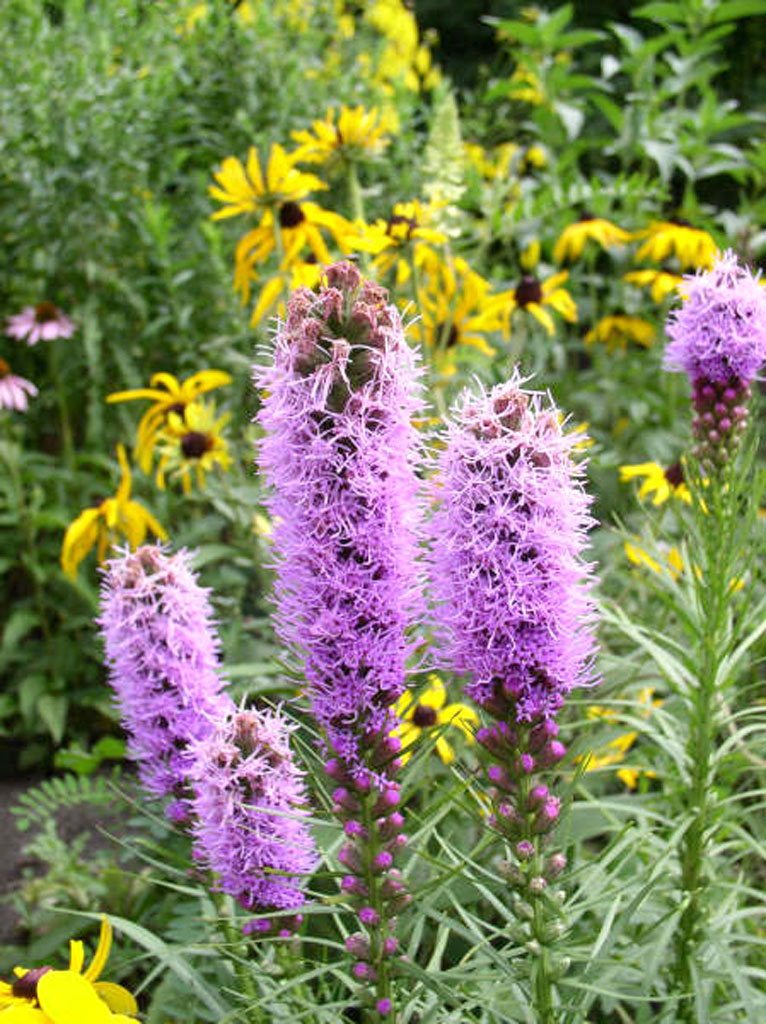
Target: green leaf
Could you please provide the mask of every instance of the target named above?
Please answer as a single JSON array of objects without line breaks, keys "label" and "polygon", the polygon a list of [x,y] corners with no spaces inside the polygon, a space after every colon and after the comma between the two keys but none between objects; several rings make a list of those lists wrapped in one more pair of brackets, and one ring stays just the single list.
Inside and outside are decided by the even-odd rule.
[{"label": "green leaf", "polygon": [[69,700],[63,696],[46,693],[41,696],[37,702],[36,707],[37,712],[48,730],[55,743],[59,743],[63,736],[66,723]]},{"label": "green leaf", "polygon": [[12,612],[7,621],[3,632],[2,645],[3,649],[12,650],[39,622],[39,617],[36,611],[22,608]]}]

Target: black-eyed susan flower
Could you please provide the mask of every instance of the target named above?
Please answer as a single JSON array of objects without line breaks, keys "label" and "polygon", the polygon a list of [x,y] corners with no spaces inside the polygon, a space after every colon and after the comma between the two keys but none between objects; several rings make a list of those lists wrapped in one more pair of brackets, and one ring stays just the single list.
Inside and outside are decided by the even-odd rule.
[{"label": "black-eyed susan flower", "polygon": [[674,294],[682,282],[682,277],[668,270],[662,269],[645,269],[627,272],[623,278],[626,282],[636,286],[649,288],[653,300],[658,303],[662,303],[668,296]]},{"label": "black-eyed susan flower", "polygon": [[718,248],[713,238],[708,232],[694,227],[686,220],[680,218],[654,222],[635,236],[645,240],[635,255],[638,260],[662,263],[672,256],[676,257],[682,269],[709,269],[713,264]]},{"label": "black-eyed susan flower", "polygon": [[153,402],[143,415],[139,423],[134,455],[144,473],[148,473],[151,469],[155,447],[166,424],[168,413],[173,412],[182,415],[187,405],[203,394],[231,383],[231,376],[224,371],[208,369],[199,371],[181,383],[173,374],[162,372],[152,375],[149,387],[116,392],[107,396],[106,401],[110,403],[147,399]]},{"label": "black-eyed susan flower", "polygon": [[447,726],[456,726],[470,744],[473,740],[479,721],[477,713],[469,706],[460,703],[446,704],[446,689],[442,680],[436,675],[430,675],[428,689],[416,698],[410,691],[405,691],[396,704],[396,715],[400,722],[391,733],[400,739],[402,746],[401,761],[406,764],[412,754],[412,748],[423,732],[433,729],[437,732],[435,747],[444,764],[450,764],[455,758],[453,748],[444,735]]},{"label": "black-eyed susan flower", "polygon": [[633,464],[621,466],[619,470],[621,483],[637,479],[644,479],[637,494],[641,500],[653,494],[652,504],[656,506],[661,505],[672,497],[691,504],[691,494],[683,479],[683,471],[679,463],[675,463],[666,469],[654,461],[640,464]]},{"label": "black-eyed susan flower", "polygon": [[398,286],[406,283],[411,275],[411,264],[430,273],[441,261],[441,256],[434,246],[444,245],[447,241],[447,235],[429,225],[434,213],[434,204],[425,205],[418,200],[395,203],[393,211],[387,220],[380,219],[371,225],[356,224],[357,234],[347,240],[351,248],[374,255],[372,268],[380,279],[395,272],[395,281]]},{"label": "black-eyed susan flower", "polygon": [[190,493],[192,488],[192,476],[196,475],[197,485],[203,489],[205,485],[205,474],[218,466],[226,472],[233,462],[222,432],[231,415],[227,413],[217,418],[214,404],[195,401],[186,406],[182,414],[171,411],[168,415],[166,426],[160,438],[156,481],[159,489],[165,489],[166,477],[170,475],[181,479],[184,493]]},{"label": "black-eyed susan flower", "polygon": [[423,319],[412,326],[412,335],[425,344],[436,367],[443,376],[451,376],[456,372],[455,355],[461,346],[471,346],[487,356],[493,356],[495,351],[487,341],[485,335],[502,328],[502,315],[499,306],[490,301],[490,283],[470,269],[462,258],[455,258],[452,267],[442,263],[426,287],[419,292],[419,303]]},{"label": "black-eyed susan flower", "polygon": [[621,313],[605,316],[584,336],[585,345],[590,345],[597,341],[603,343],[610,353],[618,348],[625,353],[629,342],[633,342],[644,347],[651,347],[657,331],[652,324],[642,318]]},{"label": "black-eyed susan flower", "polygon": [[314,120],[310,130],[292,131],[292,139],[299,144],[297,150],[290,156],[297,162],[325,164],[329,166],[360,162],[376,157],[383,153],[389,144],[389,135],[396,129],[396,121],[391,113],[381,112],[375,107],[368,110],[361,106],[353,108],[342,105],[339,113],[329,108],[324,120]]},{"label": "black-eyed susan flower", "polygon": [[524,274],[514,289],[499,293],[492,298],[492,305],[500,311],[506,335],[510,334],[511,322],[515,312],[527,312],[536,319],[552,337],[555,332],[554,322],[546,306],[560,314],[567,322],[574,323],[577,318],[577,307],[569,292],[560,286],[568,280],[569,272],[564,270],[542,281],[532,273]]},{"label": "black-eyed susan flower", "polygon": [[256,148],[250,148],[245,166],[236,157],[228,157],[222,162],[221,170],[213,174],[219,184],[209,186],[209,195],[225,204],[223,208],[211,214],[213,219],[221,219],[248,213],[257,214],[280,207],[287,203],[296,203],[313,191],[326,189],[327,185],[315,175],[302,171],[295,166],[295,157],[287,154],[282,146],[274,143],[263,173]]},{"label": "black-eyed susan flower", "polygon": [[135,1024],[135,1016],[138,1012],[136,1000],[128,990],[115,983],[98,981],[111,949],[112,930],[107,918],[102,915],[99,941],[92,962],[84,971],[85,950],[82,941],[71,939],[69,967],[65,970],[57,970],[49,966],[28,969],[23,967],[15,967],[13,983],[0,982],[0,1015],[5,1024],[86,1024],[106,1024],[111,1021],[120,1024]]},{"label": "black-eyed susan flower", "polygon": [[274,252],[280,259],[280,269],[285,270],[296,262],[307,262],[303,252],[307,247],[311,256],[320,264],[327,264],[333,261],[322,232],[329,232],[341,252],[346,252],[354,229],[351,223],[343,217],[308,200],[301,202],[290,200],[281,204],[274,210],[267,210],[263,215],[258,226],[244,235],[237,244],[235,255],[234,289],[242,294],[243,305],[249,300],[251,284],[257,277],[256,267],[264,263]]},{"label": "black-eyed susan flower", "polygon": [[167,533],[151,513],[139,503],[130,499],[132,478],[124,446],[118,443],[117,452],[121,474],[121,480],[115,495],[99,502],[96,506],[84,509],[67,529],[62,546],[61,565],[65,574],[74,580],[80,563],[95,546],[99,563],[103,563],[109,546],[124,538],[133,550],[143,543],[149,530],[161,540],[167,540]]},{"label": "black-eyed susan flower", "polygon": [[596,241],[603,249],[622,246],[632,237],[629,233],[607,220],[585,212],[580,216],[579,220],[567,226],[559,237],[555,245],[553,255],[556,262],[574,261],[581,255],[588,240]]}]

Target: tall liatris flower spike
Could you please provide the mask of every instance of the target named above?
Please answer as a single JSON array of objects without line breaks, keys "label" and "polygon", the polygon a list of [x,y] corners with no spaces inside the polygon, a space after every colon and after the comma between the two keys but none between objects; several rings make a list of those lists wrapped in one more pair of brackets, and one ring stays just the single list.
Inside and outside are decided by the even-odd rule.
[{"label": "tall liatris flower spike", "polygon": [[[583,560],[590,500],[581,483],[582,465],[572,458],[577,436],[563,432],[556,408],[544,408],[538,396],[522,389],[518,376],[484,394],[466,396],[450,424],[439,462],[441,471],[434,522],[433,581],[437,612],[454,668],[470,678],[466,690],[496,722],[478,730],[477,739],[494,760],[488,770],[493,806],[492,824],[508,843],[516,859],[509,876],[523,901],[545,900],[546,885],[566,864],[560,854],[546,855],[545,844],[560,815],[560,802],[540,776],[566,754],[554,719],[571,689],[594,683],[594,648],[591,568]],[[541,954],[537,969],[541,988],[550,994],[548,946],[552,940],[548,913],[534,913],[529,923],[529,940]],[[542,1005],[539,1019],[548,1021]]]},{"label": "tall liatris flower spike", "polygon": [[747,422],[747,406],[752,382],[766,361],[766,291],[755,274],[739,263],[735,253],[728,251],[715,260],[710,270],[684,277],[680,290],[684,301],[679,309],[671,311],[666,328],[672,342],[666,347],[664,363],[667,369],[686,372],[692,384],[695,413],[693,427],[698,443],[696,453],[700,460],[712,466],[720,466],[728,460],[736,449]]},{"label": "tall liatris flower spike", "polygon": [[[273,911],[297,910],[304,902],[302,879],[314,869],[317,860],[313,841],[305,820],[308,814],[302,773],[294,763],[289,743],[292,727],[277,710],[241,710],[220,724],[211,735],[192,745],[192,777],[195,793],[193,800],[195,855],[220,877],[220,889],[236,898],[245,908],[266,913]],[[262,916],[247,923],[245,931],[268,932],[277,929],[287,936],[302,918],[297,914],[273,919]]]},{"label": "tall liatris flower spike", "polygon": [[173,797],[166,814],[178,821],[188,817],[189,775],[191,764],[190,744],[209,737],[234,707],[223,689],[219,660],[219,641],[214,628],[212,609],[207,595],[189,566],[189,552],[169,554],[159,547],[145,546],[107,563],[102,586],[100,623],[110,670],[110,680],[128,739],[128,753],[138,764],[139,778],[146,791],[156,797]]},{"label": "tall liatris flower spike", "polygon": [[396,947],[391,919],[407,899],[392,868],[394,852],[403,841],[395,775],[401,741],[389,735],[397,723],[394,707],[405,688],[405,663],[411,647],[405,633],[417,610],[418,580],[415,564],[415,529],[419,511],[415,465],[420,443],[412,421],[419,395],[417,363],[404,338],[400,316],[383,289],[363,281],[352,264],[340,263],[329,268],[318,294],[299,288],[288,302],[285,322],[278,328],[273,366],[257,370],[257,383],[266,390],[260,421],[265,431],[259,460],[273,491],[268,503],[275,529],[273,542],[277,560],[277,624],[282,636],[302,654],[312,710],[323,731],[331,758],[326,770],[337,786],[333,796],[348,839],[339,856],[348,872],[342,887],[356,903],[364,930],[349,941],[358,980],[376,984],[376,1010],[385,1017],[391,1010],[388,959]]}]

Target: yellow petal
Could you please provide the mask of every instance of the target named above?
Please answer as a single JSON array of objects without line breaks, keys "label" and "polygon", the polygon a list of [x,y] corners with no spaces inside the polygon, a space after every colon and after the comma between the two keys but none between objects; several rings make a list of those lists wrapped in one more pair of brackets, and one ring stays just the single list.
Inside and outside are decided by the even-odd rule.
[{"label": "yellow petal", "polygon": [[85,953],[82,941],[76,940],[70,940],[70,957],[69,970],[75,973],[81,973],[84,962]]},{"label": "yellow petal", "polygon": [[107,961],[110,952],[112,941],[112,929],[109,921],[106,915],[102,915],[99,939],[93,960],[84,974],[85,978],[90,981],[94,981],[100,976]]},{"label": "yellow petal", "polygon": [[99,535],[99,525],[100,509],[86,509],[69,525],[64,538],[61,555],[61,564],[63,572],[72,579],[76,578],[78,566],[96,543]]},{"label": "yellow petal", "polygon": [[90,982],[83,976],[67,971],[48,971],[39,981],[37,987],[37,995],[41,1008],[52,1020],[55,1024],[109,1024],[112,1015],[105,1003],[99,998]]},{"label": "yellow petal", "polygon": [[101,998],[114,1013],[133,1015],[138,1014],[138,1006],[134,997],[129,991],[119,984],[108,982],[95,982],[93,987]]},{"label": "yellow petal", "polygon": [[454,760],[455,756],[453,749],[447,741],[441,736],[439,736],[435,744],[437,752],[445,765],[449,764]]}]

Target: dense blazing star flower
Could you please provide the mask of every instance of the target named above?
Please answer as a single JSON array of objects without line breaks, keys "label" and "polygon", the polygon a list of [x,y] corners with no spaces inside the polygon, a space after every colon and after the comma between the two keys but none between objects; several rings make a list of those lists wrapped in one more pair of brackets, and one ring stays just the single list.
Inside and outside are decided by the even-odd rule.
[{"label": "dense blazing star flower", "polygon": [[42,302],[35,306],[26,307],[21,313],[9,318],[6,325],[6,334],[21,341],[26,341],[29,346],[34,346],[41,340],[46,341],[71,337],[75,330],[75,326],[71,319],[52,303],[48,302]]},{"label": "dense blazing star flower", "polygon": [[538,396],[523,390],[518,376],[487,394],[466,396],[449,426],[446,444],[439,460],[441,472],[433,529],[435,538],[433,573],[438,617],[445,631],[455,669],[471,676],[466,692],[489,710],[530,722],[554,717],[571,688],[592,683],[592,603],[589,593],[590,568],[582,561],[590,500],[581,483],[582,467],[571,457],[576,437],[563,431],[555,408],[543,409]]},{"label": "dense blazing star flower", "polygon": [[128,739],[128,753],[137,763],[141,783],[152,796],[176,798],[167,810],[170,817],[184,817],[190,767],[190,743],[207,738],[234,707],[224,691],[219,659],[219,644],[207,591],[200,587],[186,551],[169,554],[160,547],[144,546],[135,552],[113,559],[107,565],[102,586],[100,624],[110,671],[110,680]]},{"label": "dense blazing star flower", "polygon": [[375,988],[377,1007],[390,1007],[388,962],[398,946],[393,932],[396,915],[409,899],[393,865],[396,850],[404,843],[396,777],[401,740],[390,734],[398,723],[395,706],[405,689],[405,664],[412,645],[406,632],[418,609],[419,582],[415,564],[415,532],[419,511],[415,466],[420,443],[412,421],[418,396],[416,359],[406,343],[399,314],[383,289],[363,281],[353,264],[341,263],[328,268],[319,293],[299,288],[288,302],[285,322],[278,328],[273,366],[257,371],[257,383],[266,390],[259,419],[265,431],[259,460],[273,491],[267,503],[274,526],[273,544],[277,563],[277,625],[282,637],[302,654],[310,704],[332,754],[325,770],[335,784],[332,809],[342,823],[347,840],[337,856],[347,873],[341,884],[365,931],[350,936],[346,947],[356,959],[353,976]]},{"label": "dense blazing star flower", "polygon": [[666,330],[671,340],[665,351],[664,365],[667,369],[686,372],[692,384],[695,410],[694,430],[699,442],[698,455],[713,464],[725,461],[745,427],[751,384],[766,361],[766,293],[757,276],[739,263],[735,253],[728,251],[716,259],[710,270],[685,277],[681,290],[683,305],[669,314]]},{"label": "dense blazing star flower", "polygon": [[0,358],[0,409],[8,409],[23,412],[27,410],[29,397],[35,397],[38,393],[36,386],[26,379],[12,373],[9,365],[4,359]]},{"label": "dense blazing star flower", "polygon": [[[247,909],[263,911],[295,909],[304,903],[302,880],[315,868],[317,860],[314,844],[305,819],[308,813],[302,773],[293,760],[289,741],[292,728],[280,712],[269,710],[240,710],[220,724],[212,734],[192,745],[191,774],[195,793],[192,804],[197,857],[219,876],[221,890],[233,896]],[[266,931],[272,923],[263,919],[252,924],[251,930]],[[286,919],[279,918],[276,926],[286,927]]]},{"label": "dense blazing star flower", "polygon": [[382,289],[362,281],[352,264],[337,264],[326,271],[326,284],[318,294],[299,288],[288,302],[286,321],[279,327],[274,365],[257,373],[257,383],[268,390],[259,419],[267,434],[261,445],[261,465],[273,490],[268,504],[273,522],[278,574],[277,624],[283,637],[303,653],[314,714],[326,732],[331,749],[360,768],[364,762],[364,734],[386,734],[392,718],[391,707],[404,690],[405,663],[410,647],[405,635],[417,599],[414,532],[418,509],[414,463],[419,441],[411,422],[417,398],[415,357],[405,342],[399,314]]}]

